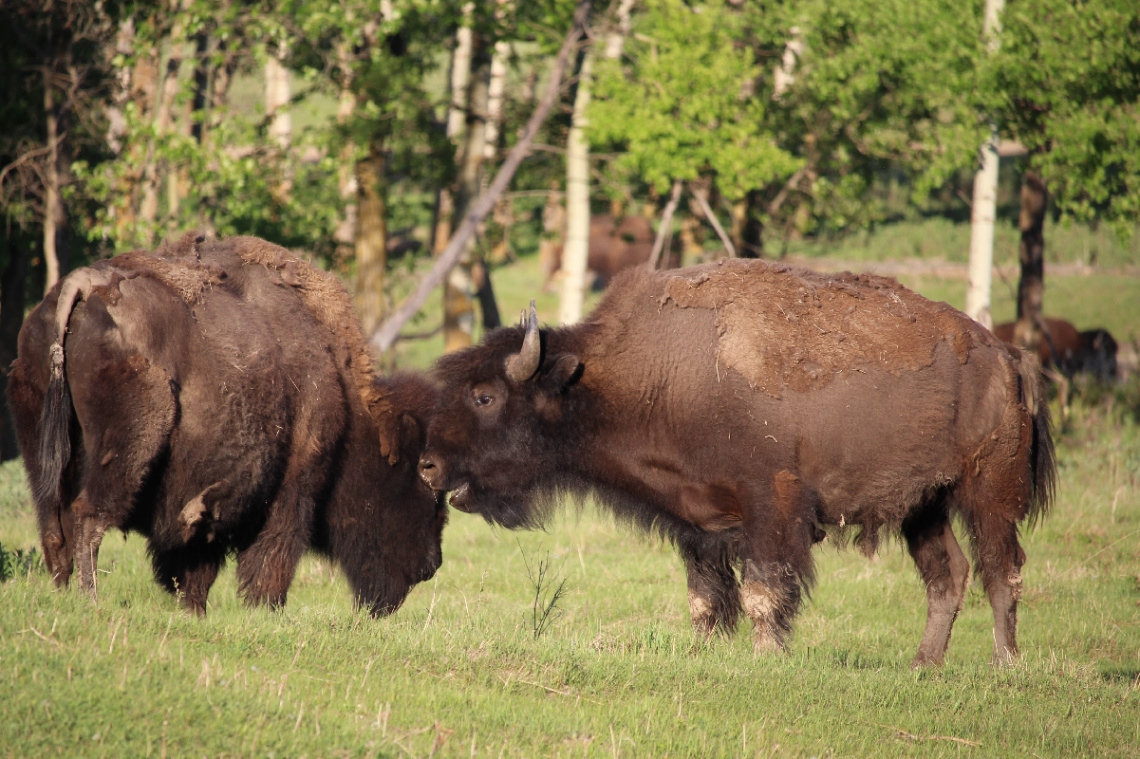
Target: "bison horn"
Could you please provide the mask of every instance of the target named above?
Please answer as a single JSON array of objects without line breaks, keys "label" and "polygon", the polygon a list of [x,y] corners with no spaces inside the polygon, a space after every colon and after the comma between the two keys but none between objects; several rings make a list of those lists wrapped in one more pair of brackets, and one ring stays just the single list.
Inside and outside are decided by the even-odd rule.
[{"label": "bison horn", "polygon": [[506,373],[508,378],[515,382],[523,382],[528,380],[536,374],[540,365],[541,350],[535,301],[531,299],[529,314],[526,323],[526,332],[520,352],[512,355],[506,360]]}]

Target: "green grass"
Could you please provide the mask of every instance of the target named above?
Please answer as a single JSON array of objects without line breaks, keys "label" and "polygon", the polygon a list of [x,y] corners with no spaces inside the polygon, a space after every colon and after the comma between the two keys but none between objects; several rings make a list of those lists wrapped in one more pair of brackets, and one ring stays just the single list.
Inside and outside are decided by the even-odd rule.
[{"label": "green grass", "polygon": [[[817,549],[818,582],[785,656],[754,658],[747,623],[731,639],[702,644],[690,633],[682,565],[670,546],[637,533],[588,507],[563,511],[544,532],[514,533],[490,528],[477,518],[455,512],[444,534],[444,565],[434,579],[416,588],[396,616],[376,621],[353,610],[347,586],[334,567],[315,557],[304,558],[283,612],[246,608],[238,601],[232,566],[218,579],[205,621],[189,618],[153,583],[141,538],[109,533],[102,544],[97,605],[74,591],[55,591],[40,561],[9,562],[16,570],[0,592],[0,756],[565,756],[784,756],[1137,756],[1140,752],[1140,382],[1119,389],[1085,389],[1059,442],[1060,490],[1053,512],[1025,537],[1025,594],[1020,610],[1021,658],[1007,670],[990,667],[992,615],[978,584],[973,581],[943,668],[914,672],[908,669],[925,621],[924,589],[902,547],[890,541],[874,560],[824,544]],[[1140,327],[1140,279],[1096,273],[1048,279],[1047,302],[1080,326],[1102,325],[1125,337]],[[0,466],[0,553],[27,556],[39,544],[29,494],[17,461]],[[508,318],[534,296],[543,321],[554,321],[558,296],[541,293],[536,261],[527,257],[494,273],[501,307]],[[564,592],[541,636],[535,633],[533,571],[541,561],[549,568],[545,599],[564,580]],[[926,295],[960,305],[965,283],[924,273],[903,278]],[[429,340],[400,344],[402,366],[426,366],[440,348]],[[1013,306],[997,285],[994,314],[1000,321]]]},{"label": "green grass", "polygon": [[[233,572],[226,571],[213,592],[207,620],[189,619],[150,579],[141,539],[109,535],[103,545],[98,605],[71,591],[55,591],[42,568],[0,585],[0,681],[10,684],[0,704],[0,745],[12,756],[226,755],[231,756],[846,756],[1135,756],[1140,734],[1140,430],[1112,395],[1095,406],[1078,405],[1070,432],[1060,441],[1061,491],[1054,513],[1026,537],[1025,596],[1021,608],[1022,659],[1006,671],[990,668],[991,614],[982,592],[973,584],[944,668],[919,672],[908,669],[925,617],[922,587],[901,546],[890,542],[875,560],[825,546],[817,550],[820,579],[786,656],[753,657],[746,625],[732,638],[703,646],[689,633],[683,571],[670,547],[627,530],[591,509],[565,511],[544,534],[494,531],[477,518],[455,513],[445,533],[445,563],[435,579],[417,588],[397,616],[376,622],[353,611],[343,579],[323,561],[306,557],[283,612],[244,608],[236,599]],[[536,640],[527,567],[545,559],[566,590],[549,630]],[[0,544],[23,547],[35,544],[26,493],[5,505]],[[19,487],[20,471],[7,463],[0,484],[8,493]]]},{"label": "green grass", "polygon": [[[916,221],[903,221],[882,225],[868,232],[859,232],[840,237],[788,242],[787,255],[806,258],[833,258],[862,262],[920,260],[967,263],[971,228],[968,223],[957,223],[945,218],[933,217]],[[1091,228],[1083,224],[1058,224],[1047,221],[1045,229],[1046,264],[1073,263],[1114,268],[1140,265],[1140,229],[1129,240],[1122,240],[1108,227]],[[1017,265],[1020,234],[1015,225],[1000,222],[995,226],[994,261],[999,265]],[[767,244],[774,255],[780,251],[782,242],[768,239]]]}]

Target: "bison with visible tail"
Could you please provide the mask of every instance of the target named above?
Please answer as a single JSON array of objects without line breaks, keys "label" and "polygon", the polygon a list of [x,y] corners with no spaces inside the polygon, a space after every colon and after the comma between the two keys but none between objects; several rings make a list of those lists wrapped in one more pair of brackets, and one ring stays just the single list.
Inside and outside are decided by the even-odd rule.
[{"label": "bison with visible tail", "polygon": [[419,469],[425,481],[438,491],[451,491],[450,504],[507,527],[535,526],[560,494],[592,494],[619,514],[673,539],[686,563],[691,621],[700,633],[733,629],[741,610],[753,621],[755,650],[782,650],[813,577],[811,547],[827,533],[859,530],[855,542],[871,554],[885,529],[901,533],[926,585],[930,611],[915,665],[942,662],[966,588],[970,566],[950,526],[955,517],[964,523],[995,616],[993,659],[1003,663],[1017,652],[1015,629],[1024,555],[1017,536],[1021,522],[1044,514],[1052,494],[1055,471],[1048,410],[1036,363],[948,305],[930,302],[887,278],[846,274],[827,275],[760,261],[734,260],[668,272],[629,271],[619,276],[586,322],[566,328],[539,330],[533,306],[524,326],[494,331],[480,345],[440,359],[436,370],[443,387]]},{"label": "bison with visible tail", "polygon": [[24,322],[9,385],[9,398],[36,506],[46,562],[57,584],[66,585],[77,563],[80,585],[94,595],[99,544],[106,529],[136,530],[146,536],[156,579],[195,612],[205,613],[207,594],[227,554],[237,553],[239,589],[249,603],[283,604],[299,558],[308,546],[327,553],[344,568],[358,602],[377,614],[394,611],[414,584],[431,576],[440,563],[440,537],[447,510],[415,475],[434,391],[413,378],[376,379],[343,285],[277,247],[251,237],[209,242],[190,236],[153,254],[130,253],[75,271],[61,281]]}]

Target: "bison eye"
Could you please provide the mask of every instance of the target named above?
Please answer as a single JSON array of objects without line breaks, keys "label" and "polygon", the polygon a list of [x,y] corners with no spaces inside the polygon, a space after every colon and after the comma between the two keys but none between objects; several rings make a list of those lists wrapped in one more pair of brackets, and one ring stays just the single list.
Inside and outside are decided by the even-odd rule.
[{"label": "bison eye", "polygon": [[473,401],[477,407],[487,407],[493,404],[495,400],[494,396],[481,392],[473,394]]}]

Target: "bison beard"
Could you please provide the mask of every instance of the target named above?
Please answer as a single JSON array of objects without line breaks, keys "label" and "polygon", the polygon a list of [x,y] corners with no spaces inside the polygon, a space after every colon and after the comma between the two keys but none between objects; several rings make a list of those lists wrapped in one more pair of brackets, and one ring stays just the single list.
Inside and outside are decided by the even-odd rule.
[{"label": "bison beard", "polygon": [[77,563],[81,588],[95,594],[98,547],[106,529],[136,530],[146,536],[156,579],[194,612],[205,614],[207,594],[227,554],[237,553],[239,590],[248,602],[282,606],[302,552],[309,546],[328,555],[344,569],[357,602],[379,615],[396,610],[414,584],[431,576],[440,563],[440,535],[447,511],[415,475],[435,391],[419,378],[375,378],[346,292],[337,281],[277,247],[251,237],[209,242],[190,236],[153,254],[126,254],[73,272],[54,288],[24,322],[9,385],[9,399],[35,500],[45,559],[57,584],[66,585]]},{"label": "bison beard", "polygon": [[839,537],[857,528],[856,543],[870,555],[885,528],[902,534],[927,589],[929,619],[914,664],[941,663],[966,589],[969,565],[949,525],[954,517],[963,520],[995,616],[993,660],[1004,663],[1016,654],[1016,610],[1024,555],[1017,540],[1019,523],[1044,513],[1053,493],[1054,465],[1049,416],[1034,359],[1008,346],[953,308],[926,300],[888,279],[847,274],[826,275],[758,261],[732,260],[673,272],[630,271],[618,277],[588,320],[578,326],[540,331],[532,308],[527,325],[490,333],[482,345],[440,359],[436,369],[443,388],[420,465],[421,477],[437,491],[452,491],[452,505],[508,527],[536,526],[559,495],[593,493],[618,514],[671,537],[686,563],[691,621],[700,633],[733,630],[741,610],[753,621],[755,650],[782,650],[813,577],[812,546],[829,530]]}]

